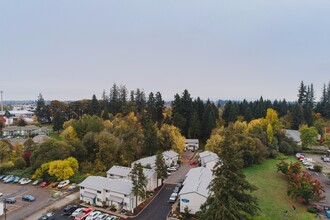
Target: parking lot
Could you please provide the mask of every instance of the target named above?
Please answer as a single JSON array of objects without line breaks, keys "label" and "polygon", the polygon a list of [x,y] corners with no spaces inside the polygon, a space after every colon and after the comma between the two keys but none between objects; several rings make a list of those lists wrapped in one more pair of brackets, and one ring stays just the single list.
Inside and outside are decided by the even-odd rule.
[{"label": "parking lot", "polygon": [[[3,195],[2,199],[12,197],[16,197],[16,203],[12,204],[6,204],[6,219],[13,220],[20,220],[26,217],[31,215],[35,212],[52,203],[55,199],[51,198],[52,189],[48,188],[43,188],[38,186],[26,185],[20,185],[16,183],[8,183],[6,184],[0,181],[0,191]],[[36,200],[32,202],[28,202],[22,201],[22,196],[26,194],[30,194],[34,196]],[[4,216],[1,216],[0,219],[5,219]]]}]

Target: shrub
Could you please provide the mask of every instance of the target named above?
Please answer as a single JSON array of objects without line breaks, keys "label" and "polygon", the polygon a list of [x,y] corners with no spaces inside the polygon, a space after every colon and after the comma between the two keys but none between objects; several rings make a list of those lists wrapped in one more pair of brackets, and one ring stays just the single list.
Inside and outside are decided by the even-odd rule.
[{"label": "shrub", "polygon": [[319,210],[315,207],[309,207],[308,210],[308,212],[313,213],[314,213],[314,214],[319,212]]},{"label": "shrub", "polygon": [[322,172],[323,167],[321,165],[315,164],[314,167],[313,167],[315,172]]}]

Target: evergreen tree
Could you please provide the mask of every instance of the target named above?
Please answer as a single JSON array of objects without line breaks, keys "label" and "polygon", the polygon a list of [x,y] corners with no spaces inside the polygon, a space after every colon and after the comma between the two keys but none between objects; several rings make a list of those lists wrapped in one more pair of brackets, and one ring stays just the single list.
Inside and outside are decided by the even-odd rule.
[{"label": "evergreen tree", "polygon": [[89,105],[89,114],[92,115],[97,115],[98,117],[100,109],[98,100],[97,99],[95,95],[96,94],[94,94],[91,101]]},{"label": "evergreen tree", "polygon": [[298,94],[298,104],[302,105],[305,101],[306,99],[306,95],[307,91],[306,90],[306,86],[305,86],[303,81],[301,81],[301,82]]},{"label": "evergreen tree", "polygon": [[119,97],[119,90],[117,85],[115,83],[110,90],[110,101],[109,105],[110,105],[109,111],[114,115],[116,115],[119,111],[120,104]]},{"label": "evergreen tree", "polygon": [[158,178],[159,180],[160,178],[163,185],[163,181],[166,177],[167,179],[167,167],[163,156],[161,151],[158,151],[156,155],[156,161],[155,161],[157,176],[157,188],[158,186]]},{"label": "evergreen tree", "polygon": [[156,110],[155,114],[156,120],[158,124],[159,129],[160,128],[164,119],[164,117],[163,112],[165,107],[164,106],[164,99],[163,101],[162,96],[160,92],[157,92],[155,96],[155,112]]},{"label": "evergreen tree", "polygon": [[101,116],[103,120],[109,120],[110,118],[109,113],[107,107],[104,107],[104,109]]},{"label": "evergreen tree", "polygon": [[291,128],[292,126],[292,129],[298,130],[300,125],[303,123],[304,119],[303,113],[303,109],[300,104],[296,103],[295,104],[293,107],[293,109],[291,113],[292,123]]},{"label": "evergreen tree", "polygon": [[231,122],[235,122],[237,118],[238,114],[238,107],[237,109],[236,104],[231,101],[229,101],[225,104],[224,109],[222,116],[222,117],[225,122],[225,126],[229,126],[227,125]]},{"label": "evergreen tree", "polygon": [[144,136],[144,143],[145,153],[149,155],[153,155],[158,151],[160,146],[159,143],[157,136],[157,127],[155,124],[154,125],[150,119],[147,119],[143,130]]},{"label": "evergreen tree", "polygon": [[256,187],[249,183],[246,179],[242,169],[243,165],[242,156],[236,146],[231,144],[232,143],[228,139],[221,150],[221,155],[219,155],[222,160],[217,163],[213,171],[214,178],[209,185],[210,194],[205,203],[201,206],[201,210],[198,214],[198,219],[205,220],[225,219],[228,220],[245,220],[256,214],[259,208],[258,209],[257,199],[250,193],[256,190]]},{"label": "evergreen tree", "polygon": [[50,122],[49,111],[45,103],[45,101],[41,93],[40,93],[36,102],[36,112],[35,112],[39,122],[45,123]]},{"label": "evergreen tree", "polygon": [[62,112],[59,110],[54,114],[52,122],[53,126],[53,131],[57,131],[58,132],[63,129],[63,125],[66,120],[65,116],[64,116],[63,112]]},{"label": "evergreen tree", "polygon": [[146,105],[146,100],[145,93],[139,89],[137,89],[135,93],[135,99],[136,107],[136,111],[139,113],[143,113],[144,110]]},{"label": "evergreen tree", "polygon": [[146,199],[146,195],[147,179],[143,172],[143,168],[141,164],[139,163],[135,163],[131,171],[130,175],[132,182],[133,186],[132,191],[134,196],[136,196],[136,207],[138,203],[138,198],[141,198],[141,200],[145,200]]}]

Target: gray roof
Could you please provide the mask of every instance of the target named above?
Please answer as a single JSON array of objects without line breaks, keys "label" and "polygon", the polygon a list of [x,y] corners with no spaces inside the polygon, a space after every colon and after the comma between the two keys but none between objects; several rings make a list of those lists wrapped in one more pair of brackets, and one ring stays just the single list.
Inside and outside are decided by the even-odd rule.
[{"label": "gray roof", "polygon": [[163,152],[163,157],[173,158],[178,157],[179,154],[172,150],[167,151]]},{"label": "gray roof", "polygon": [[[117,175],[119,176],[123,176],[127,177],[130,173],[132,169],[133,168],[121,166],[112,166],[107,172],[107,174]],[[151,169],[143,168],[144,175],[149,179],[154,175],[156,171],[155,171]]]},{"label": "gray roof", "polygon": [[207,168],[203,167],[196,167],[198,168],[194,168],[190,169],[186,176],[186,178],[183,184],[184,185],[179,194],[180,195],[186,194],[189,193],[196,193],[201,195],[205,197],[208,197],[209,193],[208,187],[213,178],[212,173],[212,171]]},{"label": "gray roof", "polygon": [[210,151],[206,151],[199,153],[200,159],[205,163],[211,162],[214,161],[218,161],[219,159],[218,155]]},{"label": "gray roof", "polygon": [[300,132],[297,130],[291,130],[285,129],[285,133],[288,138],[292,138],[293,140],[294,141],[298,143],[301,142],[300,136]]},{"label": "gray roof", "polygon": [[154,165],[156,160],[156,156],[154,155],[155,156],[145,157],[147,158],[142,158],[134,162],[135,163],[139,163],[143,166],[146,166],[147,164]]},{"label": "gray roof", "polygon": [[185,143],[199,143],[199,139],[187,139],[186,138]]},{"label": "gray roof", "polygon": [[34,137],[33,136],[33,140],[35,143],[39,143],[39,144],[44,142],[45,141],[50,139],[48,136],[44,135],[38,135]]},{"label": "gray roof", "polygon": [[131,171],[131,168],[122,166],[112,166],[107,172],[107,174],[117,175],[119,176],[123,176],[127,177]]},{"label": "gray roof", "polygon": [[132,188],[133,186],[131,181],[127,180],[119,179],[110,179],[105,177],[95,176],[88,176],[84,181],[79,184],[79,186],[96,190],[100,191],[105,190],[107,190],[120,193],[127,195],[131,194]]}]

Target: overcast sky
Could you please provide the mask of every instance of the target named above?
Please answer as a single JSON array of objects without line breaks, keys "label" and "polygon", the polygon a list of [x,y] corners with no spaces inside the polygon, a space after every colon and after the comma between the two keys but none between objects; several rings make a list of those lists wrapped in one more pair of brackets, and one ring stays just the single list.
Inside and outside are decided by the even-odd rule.
[{"label": "overcast sky", "polygon": [[323,84],[330,81],[330,0],[278,0],[274,1],[256,0],[198,0],[135,1],[117,0],[92,1],[88,0],[24,1],[7,0],[0,3],[0,90],[4,91],[4,100],[35,100],[40,92],[46,99],[71,100],[91,98],[94,93],[99,99],[104,89],[108,92],[113,83],[124,85],[129,89],[143,88],[146,93],[160,91],[165,100],[172,100],[175,93],[182,93],[186,88],[193,97],[217,99],[253,100],[259,98],[296,100],[299,85],[302,79],[306,84],[314,83],[317,98],[319,98]]}]

